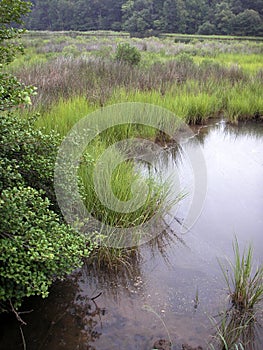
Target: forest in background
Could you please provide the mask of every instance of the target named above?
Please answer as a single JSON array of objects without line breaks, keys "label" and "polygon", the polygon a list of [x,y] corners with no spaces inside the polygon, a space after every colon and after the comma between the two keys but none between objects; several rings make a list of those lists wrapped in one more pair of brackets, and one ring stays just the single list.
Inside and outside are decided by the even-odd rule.
[{"label": "forest in background", "polygon": [[26,19],[26,27],[30,30],[75,30],[79,31],[98,30],[105,30],[126,31],[136,36],[152,36],[161,33],[211,34],[260,36],[263,35],[263,0],[48,0],[34,0],[31,14]]}]

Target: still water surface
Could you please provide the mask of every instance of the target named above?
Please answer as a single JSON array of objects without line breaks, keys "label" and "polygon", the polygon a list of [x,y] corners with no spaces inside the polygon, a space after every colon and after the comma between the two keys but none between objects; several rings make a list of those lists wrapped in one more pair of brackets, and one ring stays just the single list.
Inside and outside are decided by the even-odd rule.
[{"label": "still water surface", "polygon": [[[151,350],[155,341],[161,338],[171,339],[174,349],[180,349],[183,343],[206,348],[214,332],[209,317],[215,316],[228,306],[225,284],[217,260],[232,256],[232,242],[236,234],[242,250],[249,242],[253,242],[255,263],[262,263],[263,239],[263,123],[249,123],[238,126],[230,126],[222,121],[200,128],[195,128],[196,137],[201,144],[207,168],[207,194],[202,213],[190,231],[184,234],[177,234],[180,230],[176,221],[171,226],[171,230],[151,244],[140,247],[140,257],[134,259],[133,265],[128,272],[113,274],[92,271],[89,267],[84,267],[70,278],[53,286],[48,299],[33,298],[24,306],[25,310],[35,309],[32,313],[22,315],[27,324],[23,329],[28,350],[42,349],[53,350],[61,349],[124,350]],[[1,318],[1,328],[0,349],[5,350],[23,349],[19,327],[12,317]],[[254,350],[263,349],[263,329],[257,328]],[[90,298],[102,294],[92,302]],[[257,318],[262,319],[262,309]]]}]

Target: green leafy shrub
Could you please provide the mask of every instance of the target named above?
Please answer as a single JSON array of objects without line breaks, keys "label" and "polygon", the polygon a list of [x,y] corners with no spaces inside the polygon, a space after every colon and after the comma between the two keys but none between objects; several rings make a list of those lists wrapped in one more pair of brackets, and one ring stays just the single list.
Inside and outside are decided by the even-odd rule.
[{"label": "green leafy shrub", "polygon": [[28,297],[34,295],[41,295],[45,298],[48,294],[48,288],[55,278],[61,278],[81,264],[81,259],[86,252],[84,238],[76,233],[64,224],[60,223],[58,215],[49,209],[49,200],[41,197],[42,193],[30,187],[20,186],[7,189],[1,193],[0,204],[1,217],[0,236],[0,298],[2,311],[5,307],[6,302],[11,301],[15,308],[19,307],[24,297]]},{"label": "green leafy shrub", "polygon": [[[54,206],[56,202],[53,187],[53,170],[57,152],[60,141],[57,135],[53,133],[47,135],[38,130],[34,129],[32,120],[23,120],[11,114],[10,110],[19,105],[30,103],[30,96],[34,91],[34,87],[28,87],[21,83],[13,76],[0,71],[0,110],[4,111],[1,117],[0,132],[0,212],[1,216],[0,229],[0,312],[11,309],[13,311],[20,306],[24,298],[34,295],[48,296],[48,288],[55,278],[61,278],[81,264],[83,255],[87,256],[91,247],[86,248],[84,236],[79,235],[71,228],[62,222],[58,208]],[[21,1],[3,0],[0,7],[0,70],[13,60],[17,51],[21,51],[21,47],[7,40],[17,38],[23,30],[12,28],[13,23],[22,24],[21,16],[29,12],[30,2]],[[58,213],[53,212],[56,208]]]},{"label": "green leafy shrub", "polygon": [[54,133],[47,135],[33,128],[32,121],[23,120],[13,115],[6,114],[1,117],[0,134],[0,209],[1,217],[0,236],[0,311],[7,310],[10,302],[16,309],[20,306],[24,297],[35,295],[47,296],[49,286],[55,278],[62,278],[65,274],[73,271],[76,267],[81,265],[81,260],[84,255],[88,256],[90,249],[86,249],[84,237],[78,234],[62,222],[60,216],[52,210],[51,201],[55,199],[52,188],[54,164],[59,143],[59,139]]},{"label": "green leafy shrub", "polygon": [[131,65],[137,65],[139,64],[141,59],[141,55],[139,51],[136,47],[132,46],[128,43],[123,43],[125,44],[120,44],[117,46],[116,55],[115,57],[117,61],[123,62],[127,63]]},{"label": "green leafy shrub", "polygon": [[53,189],[53,170],[57,152],[60,141],[60,137],[54,132],[45,135],[41,130],[36,130],[33,125],[34,119],[26,120],[11,114],[4,114],[1,116],[0,133],[0,190],[21,185],[33,187],[38,190],[42,189],[53,203],[55,203],[55,197]]},{"label": "green leafy shrub", "polygon": [[30,95],[35,94],[35,88],[31,86],[26,86],[22,83],[18,81],[15,77],[9,74],[3,73],[0,72],[0,110],[5,111],[3,110],[8,110],[16,106],[24,104],[29,106],[31,103]]},{"label": "green leafy shrub", "polygon": [[[7,0],[2,0],[0,7],[0,110],[6,110],[21,104],[31,104],[30,95],[34,93],[35,88],[31,86],[26,86],[20,82],[13,76],[2,71],[6,65],[13,61],[17,54],[23,52],[23,47],[17,40],[24,31],[24,29],[16,28],[12,27],[13,24],[21,25],[23,22],[21,17],[29,12],[31,4],[30,2],[18,0],[17,1]],[[15,41],[10,39],[15,39]]]}]

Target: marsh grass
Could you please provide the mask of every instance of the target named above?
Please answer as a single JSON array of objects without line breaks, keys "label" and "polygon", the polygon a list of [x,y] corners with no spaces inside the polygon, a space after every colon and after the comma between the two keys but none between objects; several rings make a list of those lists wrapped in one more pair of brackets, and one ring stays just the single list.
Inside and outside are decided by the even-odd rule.
[{"label": "marsh grass", "polygon": [[[211,321],[216,330],[215,336],[217,348],[224,350],[235,350],[254,349],[255,332],[258,326],[256,317],[257,313],[256,306],[262,301],[263,293],[263,265],[253,269],[253,251],[251,245],[241,253],[237,239],[236,237],[233,245],[234,257],[234,261],[228,261],[228,266],[223,265],[221,261],[219,262],[227,287],[231,304],[230,308],[221,315],[219,322],[212,318]],[[214,345],[211,344],[209,348],[214,349]]]},{"label": "marsh grass", "polygon": [[[254,318],[247,315],[242,315],[238,313],[230,313],[225,312],[222,317],[218,323],[214,318],[211,318],[211,322],[216,331],[216,337],[215,335],[216,345],[216,349],[227,350],[238,350],[253,349],[254,332],[255,322]],[[214,350],[215,346],[210,343],[210,348]]]},{"label": "marsh grass", "polygon": [[254,306],[262,300],[263,296],[263,267],[262,265],[258,267],[253,271],[253,252],[251,244],[241,255],[237,239],[236,238],[233,245],[234,255],[234,262],[229,261],[229,265],[230,271],[219,261],[219,263],[225,279],[229,293],[230,299],[233,307],[241,312],[249,312],[253,310]]},{"label": "marsh grass", "polygon": [[[133,161],[123,161],[123,156],[119,153],[117,149],[112,148],[107,154],[107,160],[108,164],[102,163],[103,171],[99,171],[97,179],[94,179],[94,171],[98,169],[98,163],[100,155],[106,150],[107,146],[101,142],[94,142],[85,153],[84,160],[80,166],[79,173],[82,183],[84,202],[89,212],[98,220],[112,227],[118,227],[123,228],[130,227],[134,227],[142,225],[156,215],[160,217],[171,207],[173,203],[168,203],[169,189],[170,191],[168,180],[164,183],[160,180],[150,177],[146,179],[140,172],[136,171],[135,165]],[[119,165],[114,169],[111,168],[117,158]],[[147,193],[142,192],[143,184],[147,184]],[[136,183],[137,190],[133,191],[132,186]],[[98,199],[98,190],[100,195]],[[97,185],[94,185],[94,180]]]},{"label": "marsh grass", "polygon": [[102,244],[99,247],[94,249],[88,259],[87,263],[99,274],[103,272],[108,274],[109,273],[116,273],[120,274],[121,273],[129,277],[133,277],[132,273],[134,268],[134,264],[139,263],[137,262],[138,250],[135,248],[122,248],[110,247],[106,245]]},{"label": "marsh grass", "polygon": [[[69,100],[85,97],[89,106],[88,111],[112,103],[121,102],[123,98],[127,100],[134,98],[165,106],[190,123],[201,123],[211,116],[225,115],[231,121],[250,118],[263,114],[261,97],[263,93],[261,74],[259,70],[263,63],[262,59],[263,43],[243,42],[234,41],[228,42],[210,41],[187,44],[176,44],[170,39],[151,38],[147,39],[125,39],[112,36],[102,37],[74,35],[65,32],[53,36],[49,33],[47,38],[41,36],[37,39],[31,38],[31,42],[26,39],[26,54],[11,64],[9,69],[19,77],[24,83],[38,86],[38,95],[33,98],[32,111],[44,114],[49,112],[57,103],[60,107],[62,113],[68,115],[61,105]],[[123,43],[127,43],[138,48],[142,54],[142,63],[137,67],[132,67],[114,60],[116,47]],[[125,94],[121,97],[119,92],[124,90]]]},{"label": "marsh grass", "polygon": [[[95,110],[95,106],[90,105],[87,100],[85,96],[76,96],[68,99],[64,99],[60,98],[56,104],[52,108],[48,109],[41,113],[39,113],[39,116],[35,124],[37,128],[41,128],[48,132],[55,130],[62,136],[65,136],[70,130],[76,122],[85,117],[91,113]],[[36,110],[40,112],[41,110]]]},{"label": "marsh grass", "polygon": [[244,120],[253,118],[257,118],[263,115],[262,83],[255,81],[257,82],[252,82],[247,86],[243,86],[239,84],[233,85],[232,89],[228,89],[228,95],[226,98],[226,108],[225,114],[231,122],[236,122],[240,120]]},{"label": "marsh grass", "polygon": [[[108,59],[77,57],[58,57],[43,65],[37,63],[32,66],[23,66],[18,75],[25,83],[38,86],[38,95],[33,97],[33,105],[29,113],[40,112],[42,121],[46,128],[53,128],[55,124],[67,124],[71,125],[79,118],[100,107],[115,103],[130,101],[144,102],[159,105],[171,110],[174,114],[180,117],[190,124],[203,123],[210,117],[224,116],[233,122],[244,119],[250,119],[263,115],[263,107],[262,100],[263,88],[261,74],[251,75],[244,72],[237,66],[226,67],[221,64],[208,60],[203,61],[199,64],[195,64],[189,55],[180,55],[171,61],[162,64],[157,62],[149,67],[134,67]],[[76,114],[72,109],[76,109]]]},{"label": "marsh grass", "polygon": [[[122,156],[117,149],[111,148],[110,153],[107,149],[107,165],[104,161],[100,164],[100,156],[107,148],[106,143],[101,140],[95,140],[86,150],[83,156],[83,161],[79,168],[79,175],[81,196],[86,207],[92,218],[100,222],[100,227],[95,236],[98,246],[89,259],[89,263],[93,264],[98,268],[102,268],[108,270],[118,270],[122,268],[130,270],[134,254],[137,254],[137,246],[144,242],[152,240],[162,225],[162,218],[171,207],[181,199],[180,194],[176,197],[171,197],[171,192],[169,179],[164,181],[155,177],[147,176],[140,171],[133,160],[122,161]],[[103,164],[103,171],[98,173],[95,171]],[[112,164],[117,161],[118,165],[112,170]],[[143,189],[146,184],[148,193],[144,193]],[[144,225],[150,223],[149,227]]]}]

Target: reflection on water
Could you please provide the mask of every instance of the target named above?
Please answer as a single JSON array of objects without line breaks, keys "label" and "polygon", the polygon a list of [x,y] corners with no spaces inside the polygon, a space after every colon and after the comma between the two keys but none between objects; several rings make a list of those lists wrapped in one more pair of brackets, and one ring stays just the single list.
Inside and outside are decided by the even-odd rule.
[{"label": "reflection on water", "polygon": [[[183,342],[193,346],[202,345],[205,349],[214,331],[209,316],[215,316],[227,306],[227,292],[216,258],[232,257],[232,242],[235,234],[242,249],[249,241],[253,243],[255,260],[262,263],[263,201],[263,124],[248,123],[240,126],[230,126],[223,122],[194,128],[196,138],[201,142],[208,172],[207,196],[201,216],[189,232],[180,235],[180,221],[184,216],[184,203],[178,208],[176,213],[170,213],[172,217],[163,233],[151,242],[140,247],[133,258],[129,262],[125,271],[107,269],[99,270],[94,266],[86,265],[67,280],[55,284],[48,299],[33,298],[24,305],[23,310],[35,309],[32,313],[22,315],[27,324],[23,329],[28,349],[68,349],[94,349],[98,350],[125,349],[151,350],[154,343],[159,339],[171,339],[174,349],[180,349]],[[3,316],[1,324],[0,348],[4,350],[23,349],[19,328],[12,316]],[[166,152],[163,163],[159,160],[160,165],[171,173],[180,168],[178,159],[174,162],[174,156]],[[262,328],[257,328],[254,334],[255,342],[252,349],[260,350],[263,342]],[[186,191],[189,183],[186,179],[184,184]],[[262,321],[262,315],[259,311],[258,320]],[[193,139],[188,142],[195,144]]]}]

